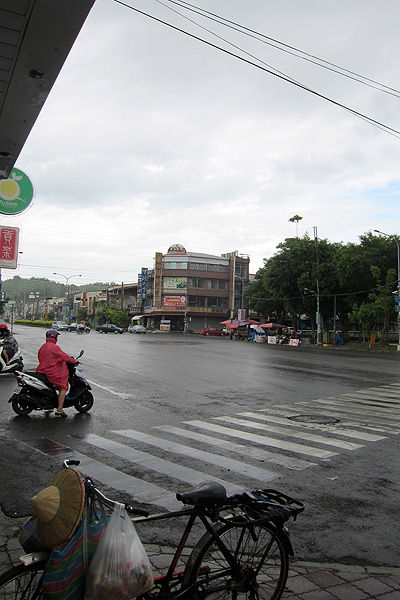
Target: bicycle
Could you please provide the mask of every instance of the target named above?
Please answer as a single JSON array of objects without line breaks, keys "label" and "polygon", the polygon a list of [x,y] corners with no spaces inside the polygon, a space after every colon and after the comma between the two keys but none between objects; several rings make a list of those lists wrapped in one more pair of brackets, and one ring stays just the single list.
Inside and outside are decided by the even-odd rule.
[{"label": "bicycle", "polygon": [[[176,494],[177,499],[185,505],[183,509],[151,515],[145,510],[125,505],[127,511],[133,518],[135,526],[158,521],[186,517],[186,525],[166,573],[154,578],[154,588],[140,596],[137,600],[222,600],[226,599],[277,600],[282,596],[288,576],[289,556],[294,554],[285,523],[291,518],[295,520],[304,509],[303,503],[275,490],[268,489],[246,492],[227,497],[225,488],[217,482],[208,482],[191,491]],[[36,553],[21,557],[22,564],[9,570],[0,577],[0,600],[38,600],[42,599],[41,580],[48,557],[47,553]],[[201,522],[205,531],[193,548],[182,571],[175,571],[195,522]],[[85,478],[85,494],[111,510],[116,503],[104,495],[94,484],[90,478]],[[66,460],[63,467],[78,466],[80,461]]]}]

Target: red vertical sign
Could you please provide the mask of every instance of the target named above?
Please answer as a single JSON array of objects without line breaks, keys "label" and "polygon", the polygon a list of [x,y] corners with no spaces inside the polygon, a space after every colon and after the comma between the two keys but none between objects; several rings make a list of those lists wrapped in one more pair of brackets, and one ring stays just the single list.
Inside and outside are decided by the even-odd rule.
[{"label": "red vertical sign", "polygon": [[0,268],[17,269],[18,252],[19,228],[0,226]]}]

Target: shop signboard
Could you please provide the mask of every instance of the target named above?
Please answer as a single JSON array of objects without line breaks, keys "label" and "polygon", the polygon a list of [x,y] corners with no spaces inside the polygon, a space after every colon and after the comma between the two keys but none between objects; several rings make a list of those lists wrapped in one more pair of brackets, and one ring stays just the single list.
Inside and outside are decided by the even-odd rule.
[{"label": "shop signboard", "polygon": [[17,269],[18,253],[19,228],[4,226],[0,226],[0,268]]},{"label": "shop signboard", "polygon": [[34,190],[32,182],[26,174],[18,169],[13,168],[9,179],[0,179],[0,213],[2,214],[13,215],[22,213],[27,209],[32,202],[34,195]]},{"label": "shop signboard", "polygon": [[161,320],[160,325],[160,331],[170,331],[170,320]]},{"label": "shop signboard", "polygon": [[141,272],[140,285],[140,297],[143,301],[143,299],[147,299],[148,277],[148,268],[142,268]]},{"label": "shop signboard", "polygon": [[186,304],[186,296],[184,295],[165,295],[167,296],[163,296],[163,307],[167,307],[184,308]]},{"label": "shop signboard", "polygon": [[163,289],[166,290],[178,291],[181,290],[186,290],[187,286],[187,278],[183,277],[164,277],[163,282]]}]

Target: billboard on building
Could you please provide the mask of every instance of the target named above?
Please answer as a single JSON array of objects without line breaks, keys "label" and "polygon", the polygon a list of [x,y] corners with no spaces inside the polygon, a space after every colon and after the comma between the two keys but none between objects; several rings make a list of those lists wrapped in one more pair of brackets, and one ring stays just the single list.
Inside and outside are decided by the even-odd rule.
[{"label": "billboard on building", "polygon": [[187,278],[183,277],[164,277],[163,280],[163,289],[166,290],[186,290],[187,288]]},{"label": "billboard on building", "polygon": [[186,296],[184,295],[165,295],[167,296],[163,296],[163,307],[175,307],[184,308],[186,304]]}]

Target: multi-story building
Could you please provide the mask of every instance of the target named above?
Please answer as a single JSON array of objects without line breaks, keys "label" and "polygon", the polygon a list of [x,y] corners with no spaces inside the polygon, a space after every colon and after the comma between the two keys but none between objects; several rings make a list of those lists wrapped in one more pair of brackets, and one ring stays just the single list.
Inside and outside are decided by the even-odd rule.
[{"label": "multi-story building", "polygon": [[245,318],[245,298],[244,293],[249,284],[249,256],[239,255],[237,251],[218,256],[186,251],[183,246],[177,244],[170,247],[166,254],[156,252],[153,269],[145,267],[138,275],[138,282],[111,286],[101,292],[80,292],[75,294],[73,315],[76,315],[79,307],[86,306],[88,310],[88,319],[91,325],[95,325],[95,314],[98,302],[106,300],[108,304],[130,312],[132,316],[144,323],[148,328],[164,330],[180,331],[191,330],[197,332],[206,327],[219,327],[221,322],[229,318]]},{"label": "multi-story building", "polygon": [[170,247],[166,254],[156,252],[154,270],[150,272],[143,268],[139,279],[138,294],[142,299],[142,312],[148,326],[158,329],[168,329],[182,331],[189,329],[196,331],[206,327],[218,327],[222,321],[231,315],[237,318],[238,314],[244,318],[245,304],[244,292],[249,284],[249,257],[241,255],[236,251],[218,256],[192,252],[187,252],[183,246],[177,244]]}]

